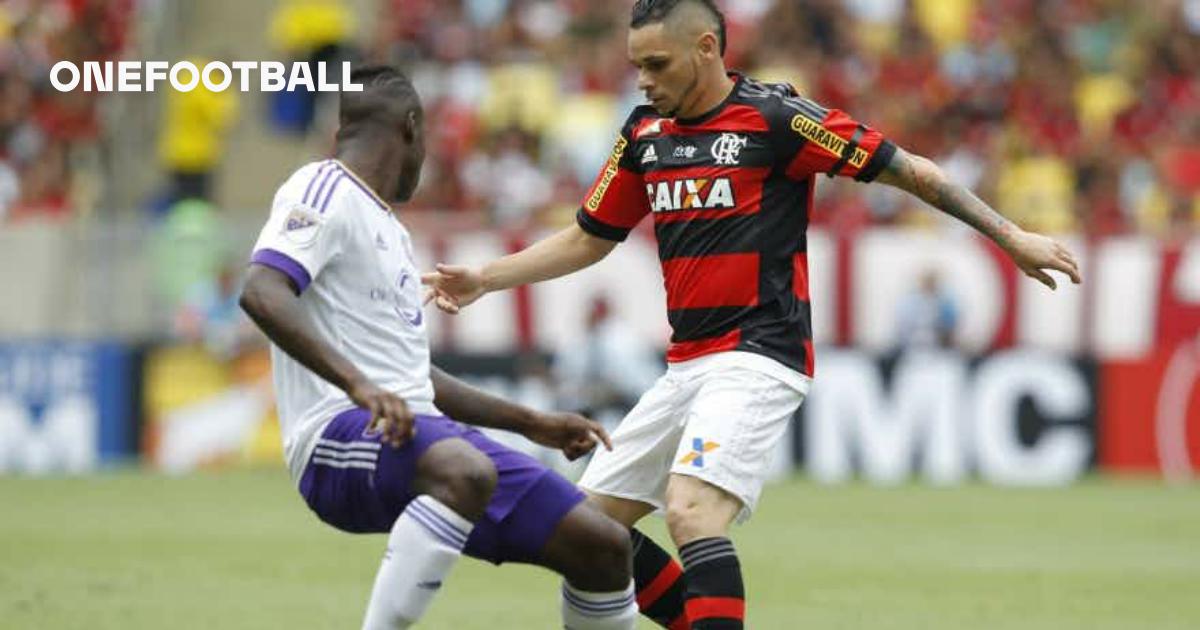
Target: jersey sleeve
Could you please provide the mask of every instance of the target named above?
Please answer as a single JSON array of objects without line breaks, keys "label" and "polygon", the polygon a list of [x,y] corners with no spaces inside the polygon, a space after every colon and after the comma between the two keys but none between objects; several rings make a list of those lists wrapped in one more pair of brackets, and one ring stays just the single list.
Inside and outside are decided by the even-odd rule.
[{"label": "jersey sleeve", "polygon": [[827,109],[808,99],[795,95],[782,98],[773,123],[773,134],[779,141],[787,175],[795,180],[815,174],[850,177],[862,182],[871,182],[889,164],[896,151],[896,146],[885,138],[882,133],[856,120],[841,110]]},{"label": "jersey sleeve", "polygon": [[301,294],[330,262],[339,254],[342,244],[340,222],[335,219],[340,215],[334,211],[320,212],[286,184],[277,194],[273,202],[270,217],[263,228],[255,245],[250,263],[271,267],[288,275],[297,294]]},{"label": "jersey sleeve", "polygon": [[629,233],[650,211],[642,173],[633,156],[630,146],[634,139],[634,130],[641,117],[636,111],[625,124],[615,144],[611,155],[589,190],[577,215],[577,222],[583,230],[597,237],[614,241],[624,241]]}]

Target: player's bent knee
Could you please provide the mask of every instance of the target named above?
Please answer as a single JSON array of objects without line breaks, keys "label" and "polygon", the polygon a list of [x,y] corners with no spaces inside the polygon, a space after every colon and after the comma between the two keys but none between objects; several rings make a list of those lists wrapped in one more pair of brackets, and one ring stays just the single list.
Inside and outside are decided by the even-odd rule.
[{"label": "player's bent knee", "polygon": [[673,541],[679,546],[698,539],[727,535],[730,525],[741,508],[741,504],[730,495],[725,495],[714,492],[684,492],[668,493],[666,512],[666,522]]},{"label": "player's bent knee", "polygon": [[497,470],[489,458],[464,440],[452,439],[439,442],[430,447],[418,461],[415,487],[420,494],[428,494],[469,520],[477,520],[482,516],[498,482]]},{"label": "player's bent knee", "polygon": [[564,520],[547,550],[551,567],[559,571],[571,585],[579,589],[600,592],[620,590],[626,588],[632,578],[632,548],[628,529],[585,503],[572,510]]},{"label": "player's bent knee", "polygon": [[581,547],[586,550],[587,566],[583,568],[585,575],[577,577],[586,583],[580,584],[575,580],[571,580],[575,586],[597,591],[615,591],[625,588],[631,578],[631,565],[632,551],[629,530],[620,524],[607,518],[597,515]]}]

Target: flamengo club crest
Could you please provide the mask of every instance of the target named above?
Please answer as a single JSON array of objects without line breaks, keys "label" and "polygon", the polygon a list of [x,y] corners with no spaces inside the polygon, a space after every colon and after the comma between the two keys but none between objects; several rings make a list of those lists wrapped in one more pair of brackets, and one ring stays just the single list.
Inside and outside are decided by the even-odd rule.
[{"label": "flamengo club crest", "polygon": [[740,158],[740,152],[748,144],[748,138],[737,134],[729,133],[723,133],[713,144],[711,152],[715,160],[717,165],[737,165]]}]

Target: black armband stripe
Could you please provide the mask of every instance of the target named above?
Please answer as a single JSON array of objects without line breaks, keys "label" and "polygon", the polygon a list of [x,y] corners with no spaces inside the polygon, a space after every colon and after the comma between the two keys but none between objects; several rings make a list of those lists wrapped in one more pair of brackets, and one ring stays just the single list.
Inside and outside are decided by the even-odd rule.
[{"label": "black armband stripe", "polygon": [[827,175],[831,178],[839,174],[854,155],[858,148],[866,129],[865,125],[860,123],[857,127],[843,150],[840,158],[831,168]]},{"label": "black armband stripe", "polygon": [[632,229],[622,228],[608,224],[596,218],[582,208],[577,212],[576,220],[579,225],[584,231],[593,236],[607,240],[618,242],[623,242],[628,236]]},{"label": "black armband stripe", "polygon": [[858,182],[871,182],[890,164],[897,150],[896,145],[887,140],[883,140],[868,163],[863,167],[855,178]]}]

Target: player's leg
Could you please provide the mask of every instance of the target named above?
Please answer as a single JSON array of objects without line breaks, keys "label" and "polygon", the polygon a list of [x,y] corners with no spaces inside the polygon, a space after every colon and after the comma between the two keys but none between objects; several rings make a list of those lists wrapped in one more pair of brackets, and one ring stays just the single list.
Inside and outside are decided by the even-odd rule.
[{"label": "player's leg", "polygon": [[641,613],[661,627],[673,630],[682,630],[689,627],[684,612],[684,584],[682,566],[668,551],[633,526],[643,518],[655,510],[654,506],[643,502],[589,492],[589,502],[618,522],[629,528],[633,552],[633,573],[638,607]]},{"label": "player's leg", "polygon": [[418,458],[411,488],[415,496],[396,520],[390,532],[386,550],[371,593],[363,626],[365,630],[381,630],[408,627],[421,618],[461,554],[477,520],[482,517],[497,483],[497,473],[489,458],[462,439],[444,439],[428,447]]},{"label": "player's leg", "polygon": [[728,532],[735,519],[747,519],[758,499],[773,455],[804,395],[771,376],[743,368],[732,367],[713,370],[702,377],[700,388],[689,408],[688,425],[673,464],[666,494],[668,528],[681,556],[686,584],[685,611],[693,629],[743,628],[745,615],[745,596],[740,563]]},{"label": "player's leg", "polygon": [[629,530],[584,501],[579,503],[560,521],[543,549],[538,563],[563,575],[561,602],[562,617],[565,627],[574,630],[610,628],[635,628],[638,612],[631,572],[631,550]]},{"label": "player's leg", "polygon": [[739,559],[728,535],[730,525],[744,507],[740,500],[717,487],[694,477],[673,474],[668,485],[667,521],[669,530],[679,552],[683,567],[685,586],[683,597],[686,616],[694,629],[741,628],[744,620],[745,595]]},{"label": "player's leg", "polygon": [[358,408],[338,415],[325,427],[301,479],[300,490],[309,506],[323,521],[343,531],[355,533],[388,533],[388,545],[372,591],[364,628],[406,628],[421,617],[459,555],[494,493],[497,477],[493,462],[462,438],[466,432],[461,426],[441,419],[417,417],[415,439],[397,449],[381,442],[380,436],[367,430],[371,414]]},{"label": "player's leg", "polygon": [[548,567],[563,575],[562,608],[565,627],[577,630],[633,630],[637,616],[630,572],[630,544],[627,530],[586,503],[584,493],[528,455],[511,450],[477,431],[470,431],[467,439],[490,458],[498,473],[498,485],[485,513],[473,533],[465,549],[466,554],[496,563],[521,562]]},{"label": "player's leg", "polygon": [[687,627],[683,606],[683,571],[668,551],[632,527],[642,518],[656,509],[664,508],[667,474],[683,433],[687,400],[697,391],[694,384],[667,373],[639,401],[613,433],[614,451],[597,451],[579,484],[589,493],[589,500],[609,516],[632,530],[631,535],[634,545],[634,577],[639,608],[641,613],[662,627],[677,629]]}]

